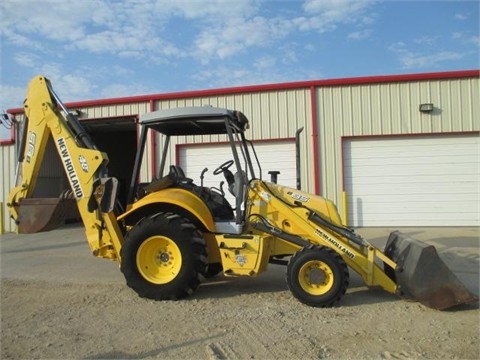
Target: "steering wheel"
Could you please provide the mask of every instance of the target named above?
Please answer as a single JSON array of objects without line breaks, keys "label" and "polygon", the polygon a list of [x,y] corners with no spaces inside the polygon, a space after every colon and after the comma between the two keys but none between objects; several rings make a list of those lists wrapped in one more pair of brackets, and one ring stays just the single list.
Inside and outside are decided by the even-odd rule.
[{"label": "steering wheel", "polygon": [[215,169],[213,172],[214,175],[218,175],[224,171],[225,170],[227,170],[233,165],[234,161],[232,160],[228,160]]}]

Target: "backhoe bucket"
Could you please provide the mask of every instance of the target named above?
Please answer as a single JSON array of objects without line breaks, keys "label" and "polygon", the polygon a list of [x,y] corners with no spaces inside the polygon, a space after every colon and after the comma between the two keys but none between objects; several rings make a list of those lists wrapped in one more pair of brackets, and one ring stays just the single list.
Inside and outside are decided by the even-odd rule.
[{"label": "backhoe bucket", "polygon": [[396,283],[398,287],[398,295],[405,298],[414,300],[419,302],[426,306],[436,309],[443,310],[457,305],[473,303],[478,301],[478,297],[471,293],[460,281],[439,257],[434,246],[426,244],[410,237],[397,231],[391,233],[387,242],[385,249],[385,255],[397,263],[397,267],[394,271],[386,265],[385,271]]},{"label": "backhoe bucket", "polygon": [[74,217],[77,210],[76,200],[69,198],[24,198],[16,208],[18,213],[17,224],[19,233],[34,233],[52,230],[64,224],[67,219]]}]

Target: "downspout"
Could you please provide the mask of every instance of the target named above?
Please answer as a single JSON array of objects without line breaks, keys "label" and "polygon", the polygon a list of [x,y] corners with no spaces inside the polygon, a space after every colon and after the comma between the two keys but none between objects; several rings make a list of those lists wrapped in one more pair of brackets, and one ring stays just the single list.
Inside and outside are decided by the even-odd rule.
[{"label": "downspout", "polygon": [[[151,173],[152,174],[151,178],[155,177],[157,173],[157,148],[156,135],[154,131],[151,131],[150,135],[151,145],[151,163],[150,161]],[[150,98],[149,103],[149,111],[151,112],[155,111],[155,107],[154,100]]]},{"label": "downspout", "polygon": [[345,138],[343,135],[341,138],[341,154],[342,184],[342,223],[346,228],[348,225],[348,196],[345,185],[346,184],[345,179],[345,163],[344,144]]},{"label": "downspout", "polygon": [[[295,137],[296,158],[296,186],[297,190],[301,190],[301,166],[300,145],[300,134],[304,129],[304,127],[300,127],[302,128],[297,129]],[[275,183],[277,182],[275,181],[271,181]],[[271,173],[273,172],[268,172]],[[276,175],[275,178],[276,180]]]},{"label": "downspout", "polygon": [[318,132],[317,109],[316,91],[316,86],[311,86],[310,89],[311,113],[312,126],[313,148],[313,158],[314,180],[314,195],[320,195],[320,191],[321,187],[320,185],[319,160]]}]

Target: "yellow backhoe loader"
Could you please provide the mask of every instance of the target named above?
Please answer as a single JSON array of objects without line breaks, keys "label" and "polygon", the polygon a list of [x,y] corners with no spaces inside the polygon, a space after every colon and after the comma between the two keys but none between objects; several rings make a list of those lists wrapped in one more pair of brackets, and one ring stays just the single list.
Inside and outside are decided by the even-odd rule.
[{"label": "yellow backhoe loader", "polygon": [[[99,151],[76,117],[70,113],[53,90],[48,79],[39,75],[31,80],[24,105],[25,117],[19,152],[16,187],[11,190],[7,204],[21,234],[53,229],[62,219],[62,208],[70,201],[76,202],[93,255],[117,261],[129,287],[143,297],[159,300],[172,300],[185,298],[195,292],[204,277],[211,277],[221,272],[226,276],[256,276],[267,270],[269,262],[286,265],[286,281],[293,295],[301,302],[310,306],[327,307],[337,304],[349,286],[349,268],[359,274],[367,286],[382,288],[401,297],[418,301],[437,310],[478,301],[443,263],[434,248],[397,232],[392,233],[383,252],[343,225],[334,203],[324,198],[262,179],[261,168],[252,143],[244,137],[250,121],[241,112],[211,107],[194,107],[156,111],[142,115],[139,120],[141,132],[127,197],[126,212],[117,207],[117,180],[107,175],[107,154]],[[234,200],[228,201],[223,187],[215,188],[204,186],[202,172],[200,186],[185,175],[180,167],[171,164],[166,172],[169,140],[173,136],[202,135],[223,133],[231,148],[231,159],[216,168],[212,174],[223,175]],[[32,197],[47,141],[51,137],[55,144],[71,188],[71,196],[43,199]],[[153,131],[165,137],[158,175],[148,183],[139,183],[141,164],[148,134]]]}]

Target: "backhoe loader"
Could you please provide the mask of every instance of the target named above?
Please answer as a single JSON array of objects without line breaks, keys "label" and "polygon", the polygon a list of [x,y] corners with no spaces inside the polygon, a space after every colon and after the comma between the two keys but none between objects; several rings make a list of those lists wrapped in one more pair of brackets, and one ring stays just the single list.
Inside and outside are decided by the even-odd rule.
[{"label": "backhoe loader", "polygon": [[[19,232],[28,233],[53,229],[61,219],[61,209],[67,201],[76,201],[92,255],[117,261],[127,283],[140,296],[157,300],[180,300],[194,293],[203,279],[217,275],[254,277],[266,271],[269,263],[286,265],[286,281],[293,296],[303,303],[314,307],[329,307],[337,304],[345,293],[349,284],[349,269],[358,273],[368,287],[380,287],[403,298],[414,300],[437,310],[479,301],[455,276],[439,258],[434,248],[396,231],[390,235],[384,252],[378,249],[342,223],[335,204],[324,198],[262,179],[261,167],[252,142],[244,137],[250,122],[242,112],[213,107],[190,107],[155,111],[141,115],[138,123],[141,129],[125,210],[118,206],[118,181],[108,175],[108,156],[97,148],[79,120],[64,106],[46,77],[38,76],[30,81],[24,106],[25,115],[20,143],[16,185],[9,194],[8,205]],[[225,177],[226,188],[204,186],[202,171],[198,185],[176,165],[168,165],[168,146],[172,136],[223,135],[231,149],[231,159],[219,165],[212,173]],[[32,197],[48,138],[53,139],[71,187],[71,195],[45,199]],[[140,183],[140,171],[148,136],[152,131],[165,138],[157,175],[147,183]],[[227,201],[227,191],[234,197]]]}]

